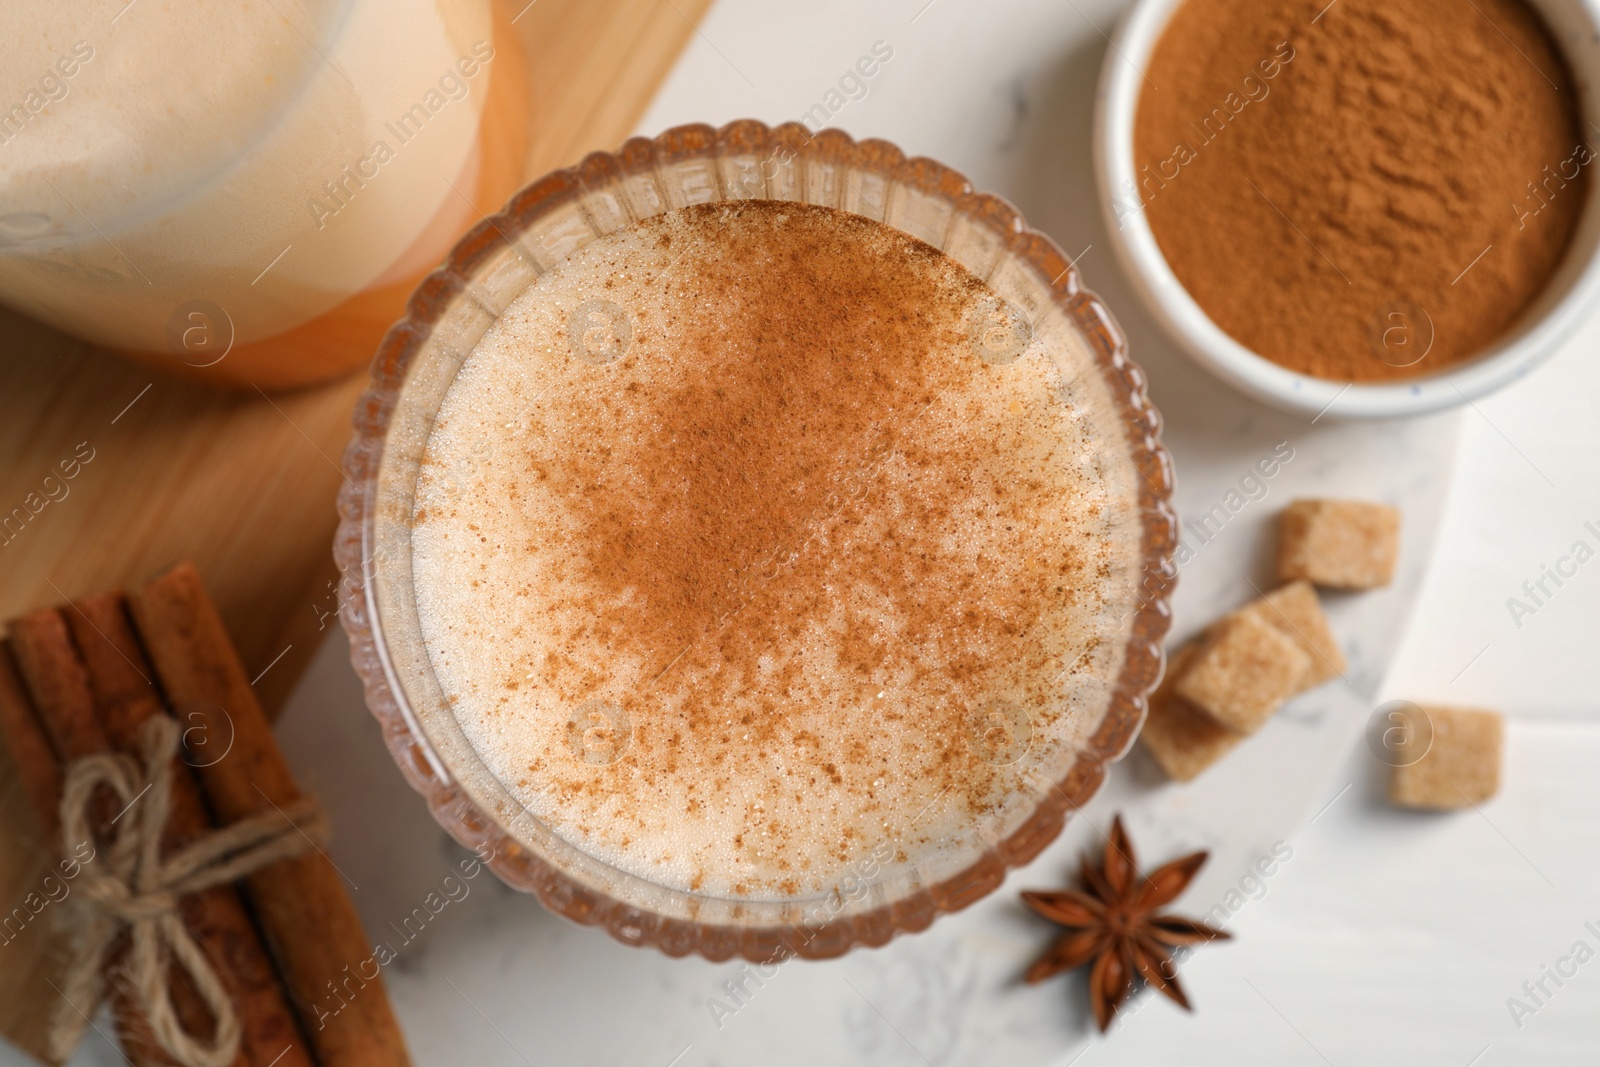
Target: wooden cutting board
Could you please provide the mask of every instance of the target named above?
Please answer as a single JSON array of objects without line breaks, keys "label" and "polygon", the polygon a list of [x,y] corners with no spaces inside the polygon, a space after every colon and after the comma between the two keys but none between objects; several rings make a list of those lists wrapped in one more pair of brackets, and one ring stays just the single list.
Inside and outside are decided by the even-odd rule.
[{"label": "wooden cutting board", "polygon": [[[0,621],[48,604],[134,584],[186,557],[196,561],[270,712],[281,705],[329,627],[338,626],[331,552],[340,457],[349,437],[349,414],[365,383],[365,371],[327,385],[279,394],[227,393],[167,378],[0,307],[0,515],[24,506],[31,518],[0,534]],[[711,0],[496,0],[523,48],[530,104],[527,178],[576,162],[588,151],[614,148],[627,137]],[[50,860],[6,753],[0,748],[0,1031],[24,1049],[39,1049],[51,994],[39,975],[57,952],[39,922],[12,939],[3,919],[41,888]]]}]

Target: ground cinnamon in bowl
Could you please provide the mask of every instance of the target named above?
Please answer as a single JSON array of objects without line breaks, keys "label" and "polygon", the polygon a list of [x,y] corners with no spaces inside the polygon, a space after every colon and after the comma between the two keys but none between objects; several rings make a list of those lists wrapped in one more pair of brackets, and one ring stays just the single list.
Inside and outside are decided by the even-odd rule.
[{"label": "ground cinnamon in bowl", "polygon": [[1281,365],[1323,379],[1376,383],[1428,374],[1471,360],[1513,330],[1561,262],[1588,194],[1588,165],[1598,154],[1586,138],[1568,66],[1537,14],[1520,0],[1188,0],[1176,11],[1147,68],[1134,131],[1137,189],[1159,247],[1181,283],[1216,324],[1247,348]]}]

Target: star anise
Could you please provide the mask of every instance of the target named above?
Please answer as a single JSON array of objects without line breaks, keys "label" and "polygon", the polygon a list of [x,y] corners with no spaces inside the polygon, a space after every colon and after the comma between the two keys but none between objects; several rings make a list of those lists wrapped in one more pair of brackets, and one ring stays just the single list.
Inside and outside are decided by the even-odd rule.
[{"label": "star anise", "polygon": [[1091,1006],[1098,1027],[1103,1033],[1133,988],[1136,976],[1187,1010],[1191,1007],[1178,981],[1170,949],[1228,937],[1232,935],[1198,921],[1167,914],[1154,914],[1155,910],[1177,898],[1207,859],[1208,852],[1197,852],[1164,865],[1146,877],[1139,874],[1132,846],[1119,817],[1114,818],[1102,866],[1096,870],[1085,853],[1080,870],[1085,891],[1022,892],[1022,900],[1038,914],[1071,930],[1027,970],[1026,981],[1033,983],[1093,961],[1089,982]]}]

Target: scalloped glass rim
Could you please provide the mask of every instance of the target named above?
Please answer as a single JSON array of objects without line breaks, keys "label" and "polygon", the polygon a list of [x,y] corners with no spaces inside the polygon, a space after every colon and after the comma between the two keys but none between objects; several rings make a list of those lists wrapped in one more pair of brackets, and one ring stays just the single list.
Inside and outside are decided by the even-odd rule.
[{"label": "scalloped glass rim", "polygon": [[[488,864],[506,884],[535,895],[548,909],[581,924],[598,925],[626,944],[653,946],[672,956],[698,953],[710,960],[836,957],[856,945],[881,946],[897,933],[922,931],[940,914],[960,910],[998,888],[1008,868],[1026,863],[1059,834],[1068,812],[1084,805],[1104,780],[1107,764],[1123,756],[1142,726],[1147,696],[1162,672],[1177,540],[1170,458],[1159,441],[1161,418],[1147,399],[1143,372],[1128,359],[1121,330],[1054,242],[1026,226],[1018,212],[1001,198],[975,191],[962,175],[927,158],[911,158],[881,139],[857,142],[838,130],[813,134],[797,122],[772,128],[748,119],[717,129],[704,125],[677,126],[652,139],[632,138],[615,154],[593,153],[575,167],[551,173],[527,186],[460,240],[444,265],[422,282],[408,303],[407,316],[390,329],[372,363],[370,385],[353,412],[354,437],[346,450],[334,555],[341,572],[341,621],[350,639],[352,661],[393,758],[442,826],[464,845],[492,856]],[[882,220],[895,198],[908,198],[928,231],[913,234],[943,249],[959,229],[969,255],[992,255],[991,270],[1012,261],[1022,263],[1086,345],[1122,418],[1128,460],[1139,477],[1140,587],[1120,670],[1103,719],[1070,768],[1015,831],[986,851],[969,868],[887,904],[853,910],[843,904],[828,918],[760,925],[702,922],[667,916],[612,898],[571,877],[507,833],[466,794],[431,747],[402,690],[385,644],[371,582],[377,487],[385,439],[408,371],[455,298],[482,288],[477,272],[508,247],[525,257],[533,253],[518,239],[594,190],[620,191],[619,183],[645,181],[668,209],[675,206],[657,168],[688,164],[714,200],[746,194],[823,202]],[[781,158],[772,175],[749,181],[750,164]],[[819,183],[829,200],[803,196],[808,181]]]}]

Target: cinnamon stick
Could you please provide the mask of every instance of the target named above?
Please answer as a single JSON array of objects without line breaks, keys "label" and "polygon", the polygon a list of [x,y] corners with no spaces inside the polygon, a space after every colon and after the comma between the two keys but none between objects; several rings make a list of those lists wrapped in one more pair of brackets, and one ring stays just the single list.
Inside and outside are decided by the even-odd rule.
[{"label": "cinnamon stick", "polygon": [[60,764],[18,673],[10,641],[0,641],[0,740],[6,744],[31,805],[38,816],[48,848],[53,853],[57,848],[60,834],[58,800],[62,791],[63,777]]},{"label": "cinnamon stick", "polygon": [[65,623],[57,610],[46,609],[12,620],[9,625],[18,666],[39,711],[41,718],[58,758],[68,761],[107,750],[109,743],[95,713],[87,672],[78,656]]},{"label": "cinnamon stick", "polygon": [[[49,857],[45,878],[36,886],[52,900],[66,899],[54,895],[64,888],[70,894],[72,881],[81,873],[82,865],[95,859],[91,843],[85,842],[62,856],[58,798],[62,793],[63,777],[59,762],[20,675],[9,640],[0,639],[0,745],[8,750],[16,778],[37,821],[37,833],[25,835],[40,855]],[[0,926],[0,947],[7,960],[6,966],[26,972],[9,975],[13,1024],[7,1036],[40,1061],[49,1062],[50,1007],[58,1000],[65,962],[48,917],[25,900],[28,911],[45,920],[31,942],[13,950],[10,945],[34,926],[32,919],[19,928],[12,921],[15,911]],[[12,829],[26,833],[19,824]]]},{"label": "cinnamon stick", "polygon": [[[95,714],[88,676],[60,614],[51,608],[10,621],[12,651],[52,748],[57,796],[40,815],[59,828],[58,800],[63,768],[73,760],[108,750],[110,744]],[[147,1018],[139,1011],[129,990],[119,981],[108,982],[112,1015],[122,1052],[134,1067],[178,1067],[158,1044]],[[95,801],[95,819],[103,829],[118,816],[117,797],[104,790]],[[105,967],[108,978],[115,973],[126,951],[126,937],[121,946],[109,953]],[[232,1067],[251,1067],[242,1057],[237,1057]],[[73,1005],[80,1010],[89,1010],[88,1005]]]},{"label": "cinnamon stick", "polygon": [[[264,946],[235,888],[219,886],[187,896],[179,903],[184,924],[214,966],[236,1010],[241,1027],[242,1047],[253,1067],[313,1067],[306,1044]],[[151,682],[153,672],[136,637],[121,593],[108,593],[76,603],[64,613],[86,667],[99,718],[114,748],[131,755],[140,754],[140,730],[147,721],[166,712]],[[168,821],[162,844],[164,853],[181,848],[214,828],[191,768],[178,759],[173,767]]]},{"label": "cinnamon stick", "polygon": [[[246,879],[249,895],[320,1063],[325,1067],[398,1067],[410,1061],[378,967],[356,911],[331,860],[319,849],[262,869]],[[233,738],[229,755],[197,770],[219,820],[227,822],[295,803],[302,797],[217,613],[192,565],[185,562],[130,596],[130,609],[165,693],[182,718],[193,717],[209,738]]]}]

